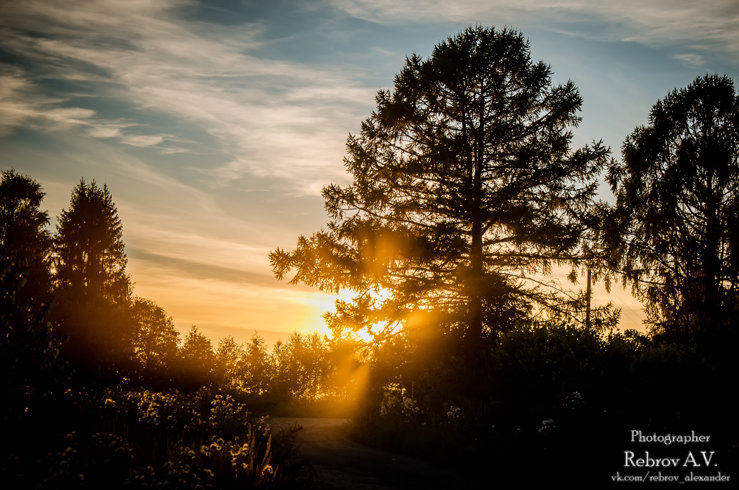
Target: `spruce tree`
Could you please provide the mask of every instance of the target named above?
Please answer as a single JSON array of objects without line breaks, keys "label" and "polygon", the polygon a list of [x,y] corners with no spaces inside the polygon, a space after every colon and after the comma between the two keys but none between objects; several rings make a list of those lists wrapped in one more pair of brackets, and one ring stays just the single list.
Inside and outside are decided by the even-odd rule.
[{"label": "spruce tree", "polygon": [[307,237],[301,235],[293,252],[278,248],[269,255],[275,275],[329,291],[352,290],[354,298],[337,302],[337,313],[327,318],[334,329],[371,329],[379,340],[414,324],[431,322],[468,339],[473,346],[485,339],[493,339],[526,313],[532,304],[552,305],[553,296],[539,285],[552,266],[576,256],[588,211],[597,188],[596,177],[609,152],[599,142],[572,152],[570,145],[582,100],[573,82],[553,85],[549,65],[531,60],[529,42],[516,30],[472,27],[438,44],[428,60],[412,54],[395,78],[393,90],[381,90],[376,97],[377,109],[362,123],[360,134],[348,136],[345,167],[354,179],[348,186],[330,185],[322,190],[330,220],[324,230]]}]

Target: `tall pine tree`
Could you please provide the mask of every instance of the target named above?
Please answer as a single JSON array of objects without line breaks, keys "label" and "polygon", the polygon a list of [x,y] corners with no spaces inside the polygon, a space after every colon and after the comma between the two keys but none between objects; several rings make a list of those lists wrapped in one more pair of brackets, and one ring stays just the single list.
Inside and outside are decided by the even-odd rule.
[{"label": "tall pine tree", "polygon": [[82,180],[73,190],[69,207],[60,213],[54,245],[55,278],[57,289],[57,304],[54,310],[54,315],[62,330],[69,338],[66,351],[72,360],[84,367],[115,369],[130,362],[132,355],[132,339],[135,329],[135,322],[131,317],[131,283],[125,269],[127,262],[122,234],[122,224],[107,186],[99,187],[94,181],[89,184]]},{"label": "tall pine tree", "polygon": [[[351,301],[337,301],[337,313],[328,319],[336,330],[375,328],[376,339],[392,333],[394,327],[428,321],[459,333],[474,345],[485,339],[493,339],[526,311],[532,302],[547,303],[553,298],[539,284],[553,265],[574,256],[584,227],[582,219],[595,194],[598,169],[609,153],[600,143],[571,152],[572,128],[578,124],[581,98],[573,82],[553,86],[549,65],[531,60],[528,41],[515,30],[473,27],[437,45],[428,60],[412,55],[394,81],[394,89],[377,93],[377,109],[362,123],[360,134],[348,137],[345,165],[354,180],[349,186],[330,185],[322,191],[331,220],[325,229],[309,237],[300,236],[295,251],[274,250],[269,257],[278,279],[294,273],[292,280],[330,291],[347,289],[357,293]],[[377,325],[387,326],[377,333]]]}]

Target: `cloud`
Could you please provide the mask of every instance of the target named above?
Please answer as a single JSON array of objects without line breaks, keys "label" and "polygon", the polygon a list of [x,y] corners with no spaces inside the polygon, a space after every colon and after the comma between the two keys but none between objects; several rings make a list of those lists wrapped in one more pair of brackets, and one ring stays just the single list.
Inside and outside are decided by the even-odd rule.
[{"label": "cloud", "polygon": [[[102,0],[59,4],[32,0],[10,4],[1,27],[13,33],[2,38],[5,49],[21,55],[46,71],[38,76],[94,82],[101,95],[116,97],[139,108],[165,114],[188,121],[217,138],[219,151],[226,156],[226,163],[214,171],[207,170],[221,184],[250,175],[284,178],[296,189],[314,193],[318,182],[343,175],[341,161],[347,127],[356,124],[373,99],[374,89],[362,88],[343,68],[321,69],[298,63],[269,59],[259,56],[261,25],[257,23],[234,26],[223,26],[188,20],[177,15],[176,8],[187,4],[181,1],[153,2],[117,2]],[[163,135],[131,135],[114,122],[88,130],[90,137],[118,138],[125,144],[142,147],[163,145],[168,139]],[[187,151],[181,146],[168,146],[161,151],[168,154]]]},{"label": "cloud", "polygon": [[[115,139],[124,144],[136,147],[150,147],[159,145],[167,140],[175,141],[177,138],[164,135],[150,134],[129,134],[126,130],[138,125],[134,123],[103,119],[93,109],[77,107],[68,107],[61,105],[69,102],[69,98],[56,98],[45,95],[39,86],[31,81],[26,73],[19,68],[0,63],[0,127],[0,136],[6,136],[19,127],[24,126],[47,131],[59,131],[74,128],[81,128],[84,134],[97,139]],[[162,148],[162,152],[178,151],[171,148]]]},{"label": "cloud", "polygon": [[377,22],[421,22],[453,21],[473,24],[490,22],[497,23],[522,20],[543,19],[549,25],[586,19],[593,19],[611,26],[606,33],[601,30],[600,35],[613,37],[617,40],[638,42],[655,46],[662,46],[672,43],[684,43],[695,49],[703,51],[719,50],[730,56],[739,55],[739,37],[736,33],[736,27],[739,23],[739,4],[734,0],[716,0],[709,2],[697,2],[693,0],[623,0],[619,2],[608,0],[471,0],[451,2],[444,0],[418,0],[403,2],[391,0],[331,0],[334,6],[356,17]]},{"label": "cloud", "polygon": [[164,137],[160,135],[130,135],[123,138],[123,141],[127,144],[131,146],[142,147],[148,147],[158,145],[164,141]]},{"label": "cloud", "polygon": [[[263,56],[265,26],[258,22],[235,25],[221,25],[183,18],[180,8],[191,4],[184,0],[118,2],[111,0],[72,0],[63,3],[29,0],[3,4],[0,20],[0,47],[33,63],[35,72],[22,75],[11,74],[10,97],[2,97],[0,135],[32,119],[56,127],[80,126],[91,138],[113,138],[129,146],[158,149],[162,154],[193,153],[192,146],[177,143],[167,131],[133,131],[138,121],[108,120],[90,109],[61,106],[68,101],[44,99],[37,86],[35,98],[28,95],[32,77],[92,83],[89,95],[114,98],[134,107],[187,121],[216,138],[217,144],[209,149],[220,154],[224,162],[216,168],[203,168],[202,174],[218,186],[250,176],[280,178],[296,192],[314,195],[324,182],[345,178],[341,162],[344,151],[344,136],[369,112],[375,89],[363,86],[351,69],[334,66],[313,66]],[[473,0],[465,1],[419,0],[404,2],[385,0],[327,0],[331,5],[356,17],[379,22],[504,22],[520,19],[542,19],[550,29],[567,30],[566,23],[591,18],[616,27],[598,35],[655,45],[677,42],[687,45],[674,58],[694,66],[704,62],[707,52],[720,51],[739,56],[739,39],[734,28],[739,22],[739,8],[734,0],[718,0],[705,5],[685,0],[670,0],[613,2],[577,0]]]},{"label": "cloud", "polygon": [[92,137],[100,139],[119,138],[123,136],[122,130],[128,127],[132,126],[132,124],[122,124],[107,122],[103,123],[99,122],[88,129],[87,134]]},{"label": "cloud", "polygon": [[684,63],[691,66],[700,67],[705,64],[705,57],[694,53],[681,53],[676,55],[675,54],[675,58]]},{"label": "cloud", "polygon": [[71,126],[87,124],[87,120],[95,115],[94,111],[87,109],[71,107],[58,107],[59,100],[46,97],[34,97],[34,85],[24,78],[20,70],[8,65],[0,64],[0,118],[0,136],[6,135],[22,124],[41,125],[54,128],[67,128]]},{"label": "cloud", "polygon": [[[271,274],[254,272],[247,269],[236,268],[231,266],[217,265],[204,261],[191,259],[186,257],[178,257],[135,248],[127,250],[129,258],[146,263],[149,268],[158,267],[170,270],[179,277],[186,277],[199,280],[214,280],[239,286],[257,286],[269,288],[284,288],[284,284],[278,283]],[[201,258],[207,260],[207,256]]]}]

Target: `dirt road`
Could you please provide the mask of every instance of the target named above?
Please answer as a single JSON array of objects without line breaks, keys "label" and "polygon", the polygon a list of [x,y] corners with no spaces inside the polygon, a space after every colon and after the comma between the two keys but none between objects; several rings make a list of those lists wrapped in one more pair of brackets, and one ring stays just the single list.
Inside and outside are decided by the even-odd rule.
[{"label": "dirt road", "polygon": [[320,488],[362,490],[429,489],[449,489],[458,488],[460,476],[415,458],[373,449],[351,441],[347,436],[347,423],[346,419],[326,418],[274,418],[271,422],[274,433],[295,426],[303,427],[298,433],[302,455],[317,473],[317,483]]}]

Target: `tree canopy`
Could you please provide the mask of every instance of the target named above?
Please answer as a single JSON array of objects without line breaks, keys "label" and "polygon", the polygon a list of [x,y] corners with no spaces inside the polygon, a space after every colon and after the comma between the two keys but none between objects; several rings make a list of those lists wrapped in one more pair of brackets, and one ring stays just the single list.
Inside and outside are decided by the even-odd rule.
[{"label": "tree canopy", "polygon": [[612,162],[608,174],[608,180],[617,198],[614,214],[616,229],[611,242],[616,245],[619,269],[646,303],[649,321],[655,326],[694,332],[728,325],[736,317],[739,281],[739,119],[739,103],[732,80],[725,76],[710,75],[698,78],[686,88],[672,91],[652,107],[647,125],[637,127],[623,144],[623,162]]},{"label": "tree canopy", "polygon": [[94,369],[104,366],[119,366],[130,363],[133,357],[134,345],[133,339],[137,326],[131,311],[131,284],[125,268],[127,263],[122,234],[122,225],[110,192],[106,185],[100,187],[93,181],[89,184],[82,180],[73,190],[69,207],[60,213],[54,244],[54,264],[56,288],[56,305],[51,315],[62,331],[70,340],[65,346],[66,354],[75,361]]},{"label": "tree canopy", "polygon": [[179,334],[174,325],[173,321],[160,306],[156,305],[153,301],[142,298],[135,298],[131,306],[133,319],[137,326],[133,342],[134,355],[136,359],[144,369],[150,372],[167,371],[176,359],[179,340]]},{"label": "tree canopy", "polygon": [[89,185],[82,180],[73,190],[69,208],[62,211],[59,217],[55,242],[56,278],[60,287],[81,288],[100,295],[114,302],[127,302],[130,298],[130,280],[125,270],[127,264],[122,233],[122,224],[107,184],[100,188],[93,180]]},{"label": "tree canopy", "polygon": [[609,152],[599,142],[571,152],[570,145],[582,100],[572,81],[554,86],[549,65],[532,61],[528,42],[517,30],[473,27],[437,45],[428,60],[412,54],[395,78],[393,90],[381,90],[376,97],[377,109],[362,123],[360,134],[348,136],[345,164],[354,181],[346,187],[331,184],[322,190],[330,220],[326,228],[308,237],[300,236],[295,251],[275,250],[269,255],[275,276],[282,278],[293,272],[292,280],[330,291],[345,289],[357,292],[352,301],[337,301],[337,313],[328,319],[335,329],[387,326],[376,338],[389,334],[398,322],[447,324],[473,341],[495,336],[528,310],[531,302],[547,302],[548,292],[539,287],[542,273],[548,272],[553,264],[575,256],[584,226],[583,219],[595,193],[598,168]]},{"label": "tree canopy", "polygon": [[44,193],[39,183],[29,177],[20,174],[13,170],[4,170],[0,179],[0,270],[11,266],[23,279],[16,293],[16,301],[37,311],[49,299],[51,286],[48,261],[51,242],[51,238],[46,228],[49,221],[48,214],[40,209]]}]

